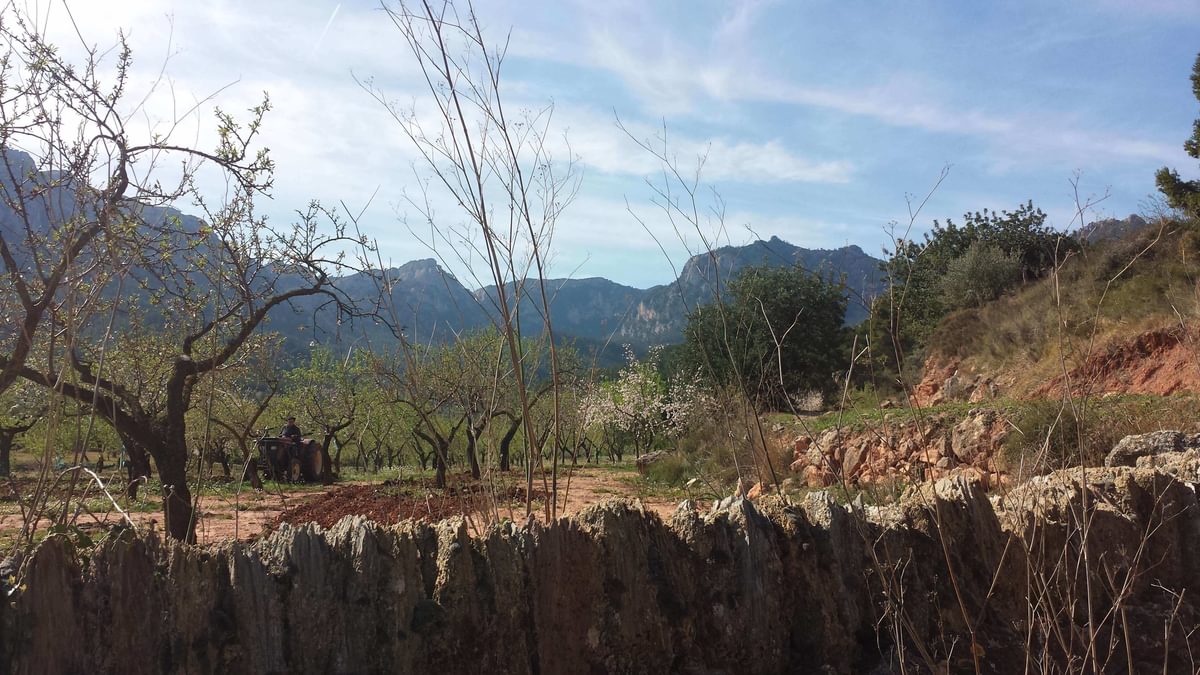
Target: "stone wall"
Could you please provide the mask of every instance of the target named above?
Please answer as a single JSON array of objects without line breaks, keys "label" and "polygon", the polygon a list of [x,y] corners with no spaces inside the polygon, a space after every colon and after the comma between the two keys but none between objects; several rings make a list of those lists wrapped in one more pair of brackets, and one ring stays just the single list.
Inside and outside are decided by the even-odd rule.
[{"label": "stone wall", "polygon": [[505,525],[473,539],[461,521],[387,528],[348,518],[326,532],[314,526],[282,529],[255,543],[203,550],[126,532],[88,551],[75,551],[63,536],[46,539],[26,563],[22,587],[0,605],[0,672],[241,673],[682,673],[899,672],[902,659],[912,672],[1012,672],[1094,665],[1119,670],[1132,661],[1140,672],[1169,672],[1195,672],[1187,653],[1200,653],[1200,639],[1185,636],[1200,615],[1192,598],[1200,588],[1200,516],[1195,495],[1200,463],[1194,452],[1154,457],[1154,465],[1090,469],[1084,491],[1079,470],[1058,472],[993,499],[963,478],[913,488],[898,507],[843,507],[817,492],[801,505],[741,501],[713,514],[683,508],[667,523],[629,503],[613,502],[546,527]]},{"label": "stone wall", "polygon": [[807,487],[820,488],[844,482],[859,486],[918,482],[958,476],[981,482],[985,489],[1005,487],[1009,479],[1003,470],[1002,451],[1013,427],[999,410],[990,408],[973,408],[963,415],[944,412],[925,415],[919,423],[904,418],[869,424],[859,429],[831,428],[811,436],[803,433],[792,441],[793,453],[790,469]]}]

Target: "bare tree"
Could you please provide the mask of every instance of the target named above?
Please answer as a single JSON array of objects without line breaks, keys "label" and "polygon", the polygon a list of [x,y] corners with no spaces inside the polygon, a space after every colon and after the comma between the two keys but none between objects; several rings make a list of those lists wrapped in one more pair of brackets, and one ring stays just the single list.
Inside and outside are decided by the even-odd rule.
[{"label": "bare tree", "polygon": [[[427,186],[421,198],[410,202],[466,267],[476,255],[487,262],[489,280],[495,286],[494,321],[504,337],[521,407],[527,457],[539,457],[525,374],[519,311],[527,273],[533,273],[542,308],[543,330],[550,338],[552,378],[559,378],[549,308],[550,297],[544,284],[548,249],[558,216],[573,197],[579,181],[570,162],[562,173],[556,169],[546,139],[553,108],[512,116],[501,97],[501,70],[508,46],[491,47],[486,40],[470,1],[462,13],[448,0],[423,0],[417,3],[384,4],[383,8],[404,39],[423,76],[433,114],[422,117],[413,109],[399,106],[369,80],[361,84],[388,110],[421,156],[431,183],[457,206],[470,222],[470,231],[457,232],[435,216]],[[535,463],[530,462],[526,474],[526,494],[531,496]],[[527,498],[527,512],[533,507]]]},{"label": "bare tree", "polygon": [[[160,411],[149,412],[135,393],[113,373],[102,373],[97,354],[83,346],[67,353],[73,381],[64,381],[52,371],[25,367],[19,373],[28,379],[58,390],[65,396],[93,404],[97,414],[108,420],[121,435],[145,449],[153,457],[163,489],[163,503],[168,532],[177,539],[190,540],[194,537],[194,513],[187,481],[187,417],[202,378],[230,366],[247,355],[246,346],[273,309],[299,299],[320,296],[337,305],[340,311],[353,312],[353,305],[333,285],[329,270],[343,265],[338,258],[324,258],[323,253],[343,240],[341,226],[335,215],[313,204],[294,227],[276,230],[252,212],[249,196],[244,194],[223,210],[209,214],[209,222],[195,221],[196,230],[190,230],[182,219],[176,220],[185,240],[202,239],[206,244],[173,251],[164,265],[147,268],[157,285],[145,284],[165,308],[162,316],[164,341],[162,357],[166,375],[162,390],[164,405]],[[322,216],[329,216],[328,235]]]},{"label": "bare tree", "polygon": [[[201,164],[219,168],[248,195],[267,190],[271,185],[270,161],[265,152],[251,150],[265,104],[246,128],[239,130],[230,117],[217,111],[224,137],[215,152],[179,145],[171,138],[177,127],[135,133],[128,121],[143,113],[143,103],[127,101],[131,53],[123,38],[117,43],[112,77],[102,76],[102,51],[86,45],[83,63],[70,63],[40,33],[35,19],[9,3],[0,12],[0,40],[6,48],[0,63],[0,277],[0,321],[17,329],[0,336],[0,392],[12,385],[28,358],[51,325],[70,326],[94,311],[100,290],[121,271],[113,255],[125,233],[147,208],[171,204],[194,192],[193,179]],[[178,162],[168,179],[161,169],[167,161]]]}]

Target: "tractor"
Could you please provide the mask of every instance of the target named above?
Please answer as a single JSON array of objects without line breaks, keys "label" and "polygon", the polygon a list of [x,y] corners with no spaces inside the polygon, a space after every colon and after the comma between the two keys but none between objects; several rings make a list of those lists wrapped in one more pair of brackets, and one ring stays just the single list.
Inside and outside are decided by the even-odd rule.
[{"label": "tractor", "polygon": [[315,439],[305,438],[297,440],[287,437],[264,436],[257,440],[259,455],[258,468],[261,468],[267,477],[275,481],[315,483],[332,483],[332,470],[326,447]]}]

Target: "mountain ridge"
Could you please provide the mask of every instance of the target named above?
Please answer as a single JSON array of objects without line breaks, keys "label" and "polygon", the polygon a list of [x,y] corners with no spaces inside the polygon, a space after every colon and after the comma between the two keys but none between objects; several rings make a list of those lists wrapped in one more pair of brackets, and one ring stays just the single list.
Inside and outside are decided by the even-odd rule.
[{"label": "mountain ridge", "polygon": [[[774,236],[742,245],[727,245],[689,257],[674,280],[641,290],[600,276],[543,279],[550,296],[551,319],[557,336],[601,347],[631,345],[636,349],[682,341],[688,314],[699,306],[713,301],[726,282],[750,265],[796,265],[846,285],[849,302],[846,322],[853,325],[866,317],[870,300],[884,289],[882,261],[866,254],[857,244],[834,249],[805,249]],[[299,358],[316,344],[339,344],[395,340],[393,328],[399,328],[411,342],[422,343],[446,342],[457,334],[494,324],[498,305],[495,285],[470,290],[433,258],[421,258],[378,272],[359,272],[336,277],[333,284],[339,291],[366,308],[383,306],[384,317],[356,319],[345,325],[322,297],[301,297],[270,311],[262,329],[278,331],[285,339],[285,351]],[[520,298],[521,331],[527,335],[538,335],[545,325],[538,285],[525,283]],[[141,217],[157,222],[178,218],[180,239],[204,235],[203,220],[171,208],[146,206]],[[23,240],[18,213],[4,203],[0,207],[0,232],[13,244]],[[45,231],[75,214],[44,209],[31,214],[35,229]],[[12,159],[34,180],[50,180],[51,174],[38,172],[31,157],[16,152]],[[295,282],[282,273],[278,279],[282,291]],[[380,303],[383,288],[390,288],[390,298]],[[514,296],[515,284],[508,282],[509,297]]]}]

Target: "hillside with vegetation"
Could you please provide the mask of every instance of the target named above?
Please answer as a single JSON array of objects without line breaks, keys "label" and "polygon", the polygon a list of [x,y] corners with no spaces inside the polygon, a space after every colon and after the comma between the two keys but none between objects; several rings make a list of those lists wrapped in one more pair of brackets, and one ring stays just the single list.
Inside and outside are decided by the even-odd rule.
[{"label": "hillside with vegetation", "polygon": [[[555,228],[583,181],[569,144],[563,159],[550,108],[513,107],[504,61],[470,2],[385,2],[381,12],[417,79],[421,104],[399,104],[392,78],[356,80],[414,161],[408,203],[428,228],[433,257],[385,268],[387,232],[371,232],[359,212],[310,200],[285,222],[266,217],[278,168],[261,135],[273,103],[267,94],[238,116],[213,107],[210,137],[139,122],[151,116],[126,86],[139,76],[123,32],[113,50],[60,50],[37,13],[10,3],[0,14],[0,278],[0,672],[914,672],[1200,672],[1200,568],[1189,556],[1200,542],[1200,183],[1166,166],[1154,176],[1165,202],[1151,214],[1092,221],[1087,203],[1064,225],[1022,195],[992,208],[932,219],[909,197],[910,227],[876,260],[857,245],[809,250],[776,238],[722,247],[739,215],[719,193],[761,167],[828,186],[869,179],[853,163],[756,156],[705,181],[706,150],[614,124],[643,155],[649,201],[689,255],[671,282],[642,290],[600,278],[553,278]],[[1200,119],[1183,149],[1200,160]],[[522,79],[517,102],[536,89]],[[1192,81],[1200,102],[1200,57]]]},{"label": "hillside with vegetation", "polygon": [[1200,310],[1200,229],[1195,219],[1161,218],[1120,237],[1082,246],[1064,259],[1051,275],[978,307],[961,309],[943,319],[927,340],[922,380],[916,389],[918,398],[931,403],[940,388],[939,380],[957,370],[960,378],[984,377],[993,381],[1004,395],[1020,398],[1061,396],[1069,388],[1075,395],[1138,394],[1169,394],[1200,391],[1200,372],[1196,365],[1196,333]]}]

